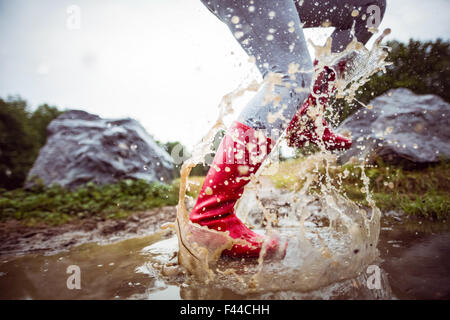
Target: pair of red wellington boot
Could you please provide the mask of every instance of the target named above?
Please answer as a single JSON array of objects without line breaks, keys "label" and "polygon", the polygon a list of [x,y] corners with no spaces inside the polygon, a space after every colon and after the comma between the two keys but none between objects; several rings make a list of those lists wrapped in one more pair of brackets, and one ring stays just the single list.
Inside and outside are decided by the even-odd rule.
[{"label": "pair of red wellington boot", "polygon": [[[212,165],[206,177],[195,206],[190,214],[190,220],[194,223],[222,232],[228,231],[230,238],[244,240],[246,244],[234,244],[230,250],[223,250],[222,255],[238,258],[254,258],[259,256],[264,242],[267,256],[282,249],[280,243],[274,238],[267,239],[262,235],[255,233],[236,217],[234,206],[243,193],[245,185],[250,181],[251,175],[256,173],[266,157],[270,152],[274,142],[257,131],[239,122],[234,122],[225,135],[217,151]],[[320,138],[312,124],[298,134],[298,123],[305,114],[308,108],[317,102],[316,97],[312,93],[293,119],[288,128],[289,139],[292,145],[300,147],[307,141],[318,143]],[[319,97],[321,104],[327,103],[330,91],[329,82],[335,80],[335,75],[332,69],[326,68],[318,77],[314,86],[314,94]],[[324,123],[323,142],[328,149],[344,149],[350,147],[351,140],[334,133]]]}]

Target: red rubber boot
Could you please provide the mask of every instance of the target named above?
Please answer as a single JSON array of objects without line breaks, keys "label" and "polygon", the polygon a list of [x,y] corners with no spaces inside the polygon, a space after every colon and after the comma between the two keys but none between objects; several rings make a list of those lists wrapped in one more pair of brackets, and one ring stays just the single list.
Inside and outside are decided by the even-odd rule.
[{"label": "red rubber boot", "polygon": [[[265,237],[252,231],[241,222],[235,215],[234,207],[237,201],[242,195],[245,186],[250,180],[250,175],[256,173],[265,157],[271,152],[272,141],[248,126],[238,122],[234,122],[223,139],[217,151],[212,165],[206,177],[195,206],[190,215],[190,221],[218,231],[228,232],[232,238],[245,240],[248,245],[234,244],[231,250],[223,250],[222,255],[239,258],[248,257],[258,257],[260,253]],[[270,239],[267,244],[266,254],[276,251],[278,247],[278,241]]]},{"label": "red rubber boot", "polygon": [[[332,68],[325,67],[323,71],[319,74],[313,87],[314,95],[310,94],[306,101],[298,111],[291,121],[287,129],[288,144],[292,147],[301,148],[308,141],[318,145],[322,140],[327,150],[343,150],[351,148],[352,143],[351,139],[342,135],[336,133],[332,131],[325,120],[323,118],[323,135],[320,137],[317,129],[313,121],[307,116],[308,107],[317,105],[317,99],[315,96],[319,96],[319,101],[321,105],[327,104],[330,96],[335,89],[335,88],[330,84],[336,80],[336,73]],[[306,117],[305,122],[306,128],[302,131],[300,131],[302,117]],[[341,63],[337,67],[342,70],[345,69],[345,64]],[[317,61],[315,61],[313,65],[317,66]]]}]

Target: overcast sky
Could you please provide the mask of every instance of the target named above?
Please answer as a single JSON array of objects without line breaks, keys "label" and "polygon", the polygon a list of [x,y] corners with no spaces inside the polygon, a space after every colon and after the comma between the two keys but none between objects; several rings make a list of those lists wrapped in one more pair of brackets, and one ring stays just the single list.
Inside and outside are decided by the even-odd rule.
[{"label": "overcast sky", "polygon": [[[190,147],[201,139],[217,115],[217,107],[222,96],[234,89],[245,79],[258,77],[243,51],[237,44],[226,27],[197,0],[0,0],[0,97],[19,94],[34,108],[43,102],[63,108],[82,109],[108,118],[129,117],[137,119],[156,138],[163,141],[180,141]],[[450,31],[449,20],[450,0],[388,0],[388,8],[380,29],[391,27],[392,35],[388,38],[406,41],[410,38],[425,40],[438,38],[449,39]],[[309,29],[305,35],[315,42],[324,41],[331,29]],[[82,10],[79,28],[68,9],[75,4]],[[242,107],[238,103],[237,112]]]}]

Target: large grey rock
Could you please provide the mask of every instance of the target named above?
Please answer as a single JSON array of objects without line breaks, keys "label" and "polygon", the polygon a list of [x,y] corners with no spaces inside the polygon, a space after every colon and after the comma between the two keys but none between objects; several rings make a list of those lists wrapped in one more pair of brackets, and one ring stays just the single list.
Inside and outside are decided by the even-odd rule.
[{"label": "large grey rock", "polygon": [[353,146],[340,157],[340,162],[345,163],[352,157],[356,157],[360,160],[366,158],[370,161],[380,157],[388,163],[403,163],[407,165],[427,164],[438,162],[443,158],[449,159],[450,153],[450,105],[438,96],[434,95],[417,95],[406,88],[394,89],[383,95],[376,98],[370,102],[372,109],[363,108],[359,110],[344,121],[337,130],[349,130],[352,134]]},{"label": "large grey rock", "polygon": [[132,119],[123,119],[119,120],[103,119],[96,115],[77,110],[73,110],[64,113],[50,123],[47,129],[47,143],[40,151],[39,155],[28,175],[27,187],[31,186],[35,177],[40,177],[45,185],[51,185],[55,183],[68,188],[73,188],[92,181],[98,184],[113,183],[122,179],[142,179],[148,181],[158,181],[169,182],[173,177],[173,160],[167,152],[159,146],[138,122]]}]

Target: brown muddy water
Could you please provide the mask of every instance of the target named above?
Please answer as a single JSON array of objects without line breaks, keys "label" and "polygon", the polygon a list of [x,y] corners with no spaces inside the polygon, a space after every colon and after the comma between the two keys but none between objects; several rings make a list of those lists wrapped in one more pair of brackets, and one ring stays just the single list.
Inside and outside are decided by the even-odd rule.
[{"label": "brown muddy water", "polygon": [[[397,214],[389,214],[383,216],[379,244],[380,258],[374,265],[379,268],[380,281],[378,288],[370,279],[376,273],[371,268],[352,279],[348,279],[308,292],[281,290],[243,293],[238,286],[225,288],[215,285],[214,281],[207,284],[199,283],[187,276],[177,264],[177,239],[172,233],[156,232],[144,237],[134,238],[106,245],[87,243],[53,255],[37,254],[30,254],[22,256],[0,256],[0,299],[450,299],[450,229],[447,222],[439,223],[412,220]],[[223,260],[219,263],[245,273],[258,263],[253,261],[235,261]],[[80,289],[69,289],[67,283],[70,275],[67,270],[70,265],[78,266],[80,270]]]}]

